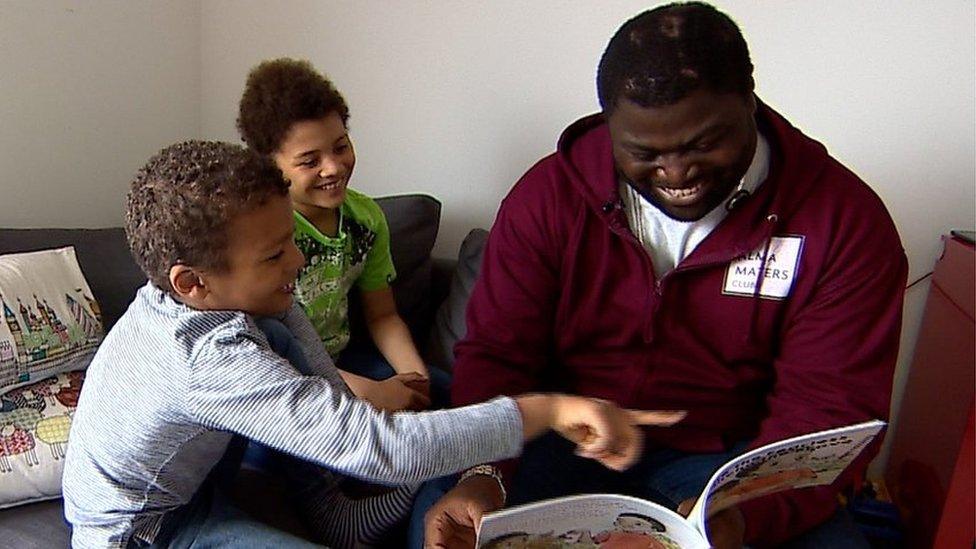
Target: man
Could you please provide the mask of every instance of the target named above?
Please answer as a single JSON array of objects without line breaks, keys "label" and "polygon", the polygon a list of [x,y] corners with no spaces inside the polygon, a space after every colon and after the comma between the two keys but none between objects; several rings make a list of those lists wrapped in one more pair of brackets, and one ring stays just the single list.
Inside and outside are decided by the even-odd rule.
[{"label": "man", "polygon": [[[457,345],[452,397],[456,405],[484,401],[496,395],[555,389],[609,399],[627,407],[688,409],[688,418],[671,429],[650,429],[643,460],[621,474],[590,466],[573,455],[570,447],[550,437],[529,445],[519,463],[507,462],[467,473],[427,514],[427,543],[469,542],[480,515],[503,506],[505,485],[512,504],[580,492],[624,492],[686,510],[717,467],[734,455],[777,439],[887,416],[898,343],[907,262],[892,221],[878,197],[853,174],[754,95],[753,69],[744,39],[733,21],[707,4],[671,4],[638,15],[618,30],[602,56],[597,79],[602,113],[579,120],[564,132],[557,152],[532,167],[504,200],[486,246],[482,271],[469,302],[467,337]],[[790,491],[748,502],[714,517],[708,525],[716,547],[779,544],[804,532],[806,545],[857,546],[856,529],[837,510],[836,497],[868,463],[869,451],[833,486]]]}]

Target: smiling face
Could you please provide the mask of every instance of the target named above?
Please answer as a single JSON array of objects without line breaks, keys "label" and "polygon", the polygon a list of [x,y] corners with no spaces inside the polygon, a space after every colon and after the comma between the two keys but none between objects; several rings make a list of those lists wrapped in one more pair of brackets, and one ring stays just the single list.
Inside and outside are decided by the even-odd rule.
[{"label": "smiling face", "polygon": [[274,196],[265,203],[237,215],[227,226],[228,244],[225,251],[226,267],[217,271],[201,271],[199,275],[206,289],[206,294],[201,303],[193,303],[198,308],[221,310],[238,310],[257,316],[277,315],[288,310],[292,305],[295,280],[300,269],[304,264],[304,258],[293,241],[294,225],[289,199],[284,196]]},{"label": "smiling face", "polygon": [[295,209],[310,219],[318,216],[322,210],[338,208],[344,200],[347,186],[355,165],[355,153],[346,128],[339,114],[334,111],[321,119],[295,122],[290,128],[278,149],[271,156],[290,184],[289,192]]},{"label": "smiling face", "polygon": [[754,97],[734,93],[718,94],[700,88],[674,104],[657,107],[643,107],[627,99],[621,99],[607,117],[616,167],[620,176],[669,217],[683,221],[699,220],[726,199],[746,172],[754,156],[757,138]]}]

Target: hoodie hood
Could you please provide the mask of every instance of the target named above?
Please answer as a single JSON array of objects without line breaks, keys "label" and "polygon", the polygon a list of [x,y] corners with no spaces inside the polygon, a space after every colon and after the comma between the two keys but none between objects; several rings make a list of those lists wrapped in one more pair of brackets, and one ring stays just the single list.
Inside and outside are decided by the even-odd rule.
[{"label": "hoodie hood", "polygon": [[[805,136],[780,115],[757,98],[757,126],[770,143],[771,161],[768,177],[755,194],[742,201],[729,216],[736,218],[738,230],[728,236],[733,242],[723,243],[723,249],[728,250],[725,244],[731,244],[740,254],[753,250],[772,234],[775,228],[800,208],[830,160],[825,147],[820,143]],[[582,195],[589,206],[612,225],[626,224],[622,208],[608,127],[601,112],[580,119],[565,130],[559,140],[557,154],[559,163],[575,190]],[[787,181],[782,174],[792,174]],[[802,164],[803,170],[795,169]]]}]

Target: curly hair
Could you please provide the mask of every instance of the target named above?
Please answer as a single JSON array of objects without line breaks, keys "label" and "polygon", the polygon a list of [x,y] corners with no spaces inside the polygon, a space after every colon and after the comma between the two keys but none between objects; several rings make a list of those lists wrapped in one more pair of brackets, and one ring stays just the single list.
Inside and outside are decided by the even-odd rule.
[{"label": "curly hair", "polygon": [[127,196],[125,230],[132,255],[151,282],[163,289],[170,290],[169,272],[172,265],[181,264],[217,271],[226,270],[227,226],[236,216],[263,204],[273,197],[288,195],[288,185],[281,173],[270,160],[238,145],[209,141],[185,141],[165,148],[155,155],[137,172]]},{"label": "curly hair", "polygon": [[622,97],[645,107],[673,105],[701,87],[718,93],[736,93],[747,95],[753,91],[753,69],[747,45],[737,25],[726,15],[707,4],[697,2],[668,4],[642,13],[623,24],[611,39],[600,61],[597,78],[598,95],[601,106],[606,113],[612,112]]},{"label": "curly hair", "polygon": [[250,71],[239,105],[239,115],[237,119],[237,127],[244,142],[253,150],[264,155],[269,155],[278,149],[293,123],[300,121],[321,119],[333,112],[338,113],[345,126],[349,117],[349,109],[343,97],[329,80],[315,70],[307,60],[281,58],[262,62]]}]

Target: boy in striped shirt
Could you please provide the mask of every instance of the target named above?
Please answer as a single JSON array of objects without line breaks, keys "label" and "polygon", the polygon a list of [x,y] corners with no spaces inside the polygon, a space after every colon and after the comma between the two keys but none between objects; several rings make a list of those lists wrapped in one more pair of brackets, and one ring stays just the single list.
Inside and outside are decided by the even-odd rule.
[{"label": "boy in striped shirt", "polygon": [[[299,495],[315,501],[306,506],[318,541],[335,546],[363,545],[379,539],[381,529],[405,510],[413,490],[398,488],[519,453],[524,442],[551,428],[579,443],[581,453],[614,468],[626,468],[639,453],[642,439],[636,423],[671,424],[682,414],[627,412],[605,402],[562,395],[523,395],[452,410],[421,413],[385,413],[356,398],[343,382],[306,316],[293,304],[294,279],[304,261],[293,240],[294,227],[286,182],[273,164],[237,146],[212,142],[187,142],[161,150],[136,176],[128,196],[126,230],[133,256],[150,279],[103,342],[88,371],[74,420],[63,480],[65,514],[73,529],[73,547],[164,547],[198,545],[263,547],[316,545],[246,517],[223,494],[215,476],[233,438],[243,436],[306,462],[314,473]],[[345,477],[394,486],[370,508],[345,507],[331,497]]]}]

